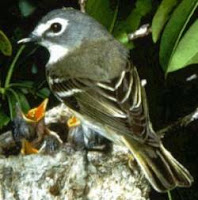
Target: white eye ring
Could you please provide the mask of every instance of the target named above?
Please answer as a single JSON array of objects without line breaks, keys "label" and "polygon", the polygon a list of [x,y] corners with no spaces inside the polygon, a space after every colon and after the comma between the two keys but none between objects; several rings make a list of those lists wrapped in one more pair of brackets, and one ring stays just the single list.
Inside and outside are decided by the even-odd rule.
[{"label": "white eye ring", "polygon": [[56,18],[47,22],[48,28],[49,30],[53,30],[47,34],[49,35],[47,36],[52,36],[56,35],[54,36],[60,35],[65,31],[69,23],[68,24],[68,20],[61,18]]},{"label": "white eye ring", "polygon": [[34,34],[40,36],[42,36],[44,32],[47,32],[45,31],[50,30],[51,26],[54,24],[60,24],[62,28],[61,29],[60,31],[56,33],[54,32],[50,32],[46,35],[54,37],[53,36],[61,35],[66,29],[68,25],[69,24],[67,19],[60,18],[56,18],[51,20],[50,20],[45,23],[46,24],[41,24],[37,27],[33,33]]}]

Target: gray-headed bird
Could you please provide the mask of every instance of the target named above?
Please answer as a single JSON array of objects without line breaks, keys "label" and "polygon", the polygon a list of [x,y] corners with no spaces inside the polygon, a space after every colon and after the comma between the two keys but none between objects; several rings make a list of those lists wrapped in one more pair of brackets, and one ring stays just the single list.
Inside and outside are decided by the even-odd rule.
[{"label": "gray-headed bird", "polygon": [[54,95],[68,106],[76,117],[80,120],[82,124],[107,138],[116,144],[126,146],[130,151],[154,189],[160,192],[164,192],[177,187],[188,187],[192,184],[193,179],[189,172],[166,150],[161,141],[154,131],[150,122],[146,97],[144,89],[141,84],[136,68],[129,62],[129,51],[120,43],[100,24],[88,15],[74,9],[68,8],[53,10],[42,18],[29,37],[19,41],[19,43],[35,42],[47,48],[50,55],[48,63],[46,65],[46,74],[49,85]]}]

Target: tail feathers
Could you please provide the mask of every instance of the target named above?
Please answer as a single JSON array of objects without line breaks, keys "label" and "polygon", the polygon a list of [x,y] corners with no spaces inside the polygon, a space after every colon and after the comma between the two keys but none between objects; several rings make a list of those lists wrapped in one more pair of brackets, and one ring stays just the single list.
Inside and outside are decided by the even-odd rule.
[{"label": "tail feathers", "polygon": [[162,154],[167,160],[167,164],[168,162],[171,171],[175,178],[176,182],[176,186],[181,187],[190,187],[193,181],[193,178],[186,168],[179,163],[171,154],[170,152],[166,150],[162,145],[160,148]]},{"label": "tail feathers", "polygon": [[154,147],[149,145],[138,143],[140,142],[129,140],[124,137],[123,140],[126,145],[131,151],[144,173],[146,177],[155,190],[159,192],[165,192],[172,189],[176,187],[190,187],[193,181],[193,177],[190,174],[187,169],[186,169],[164,148],[162,143],[160,147]]}]

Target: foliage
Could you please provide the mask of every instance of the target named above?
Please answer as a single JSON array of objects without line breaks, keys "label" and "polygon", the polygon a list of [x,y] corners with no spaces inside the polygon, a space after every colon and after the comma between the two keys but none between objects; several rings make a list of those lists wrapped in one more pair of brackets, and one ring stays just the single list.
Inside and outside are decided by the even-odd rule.
[{"label": "foliage", "polygon": [[34,12],[36,8],[34,4],[30,1],[26,0],[19,0],[19,7],[21,14],[25,17],[31,16],[30,15]]},{"label": "foliage", "polygon": [[170,0],[163,0],[156,13],[153,19],[152,25],[153,35],[153,39],[155,43],[159,37],[159,34],[164,26],[166,21],[169,20],[163,31],[161,39],[160,50],[160,62],[163,69],[166,73],[172,72],[187,66],[191,64],[196,64],[198,60],[198,50],[197,46],[198,38],[196,32],[198,32],[197,19],[193,25],[189,25],[189,22],[196,9],[198,5],[198,0],[184,0],[176,6],[171,16],[169,18],[169,14],[173,8],[178,2],[175,0],[170,2]]},{"label": "foliage", "polygon": [[[101,0],[88,0],[86,3],[86,12],[90,15],[96,19],[102,24],[121,42],[127,47],[131,49],[133,46],[131,41],[129,41],[128,34],[134,32],[139,27],[141,23],[141,19],[148,14],[152,7],[151,2],[151,0],[137,0],[134,5],[128,13],[127,16],[121,16],[119,20],[118,18],[118,14],[120,17],[119,8],[121,1],[119,0],[115,1],[115,5],[111,5],[111,1]],[[97,10],[101,10],[98,13]]]},{"label": "foliage", "polygon": [[[18,60],[20,55],[25,47],[26,46],[21,46],[9,67],[4,83],[1,82],[0,87],[0,97],[1,101],[0,106],[0,128],[8,124],[9,121],[15,116],[16,112],[15,108],[16,102],[19,102],[21,107],[25,112],[29,110],[30,106],[26,96],[27,94],[32,92],[33,86],[33,82],[31,81],[25,81],[11,82],[11,78],[13,74],[16,63]],[[9,114],[10,112],[9,118],[6,114],[3,107],[4,103],[4,101],[6,101],[8,106],[9,106]],[[43,90],[45,88],[41,88],[43,89],[36,93],[37,96],[42,95],[42,97],[45,97],[49,95],[49,91],[46,95]],[[4,41],[7,42],[7,40]]]},{"label": "foliage", "polygon": [[[196,9],[198,5],[198,0],[184,0],[181,2],[177,0],[163,0],[159,6],[153,18],[152,23],[152,36],[155,43],[159,40],[161,32],[160,52],[159,55],[160,63],[162,68],[166,74],[172,72],[190,65],[198,63],[198,49],[197,47],[198,37],[196,33],[198,30],[196,19],[194,20],[194,24],[190,23],[189,22]],[[86,5],[86,11],[92,16],[102,23],[114,36],[129,48],[134,48],[134,47],[128,37],[128,34],[137,30],[140,25],[142,20],[152,9],[152,4],[151,0],[136,0],[133,7],[128,14],[128,15],[121,19],[118,19],[119,13],[119,6],[121,2],[119,0],[115,1],[113,6],[111,5],[111,1],[101,0],[87,0]]]},{"label": "foliage", "polygon": [[10,42],[6,35],[3,33],[4,32],[0,30],[0,51],[6,56],[11,56],[12,52],[12,47]]},{"label": "foliage", "polygon": [[156,12],[152,22],[152,37],[154,42],[157,42],[158,38],[159,40],[160,34],[161,32],[168,19],[171,12],[174,8],[178,2],[178,0],[163,0]]}]

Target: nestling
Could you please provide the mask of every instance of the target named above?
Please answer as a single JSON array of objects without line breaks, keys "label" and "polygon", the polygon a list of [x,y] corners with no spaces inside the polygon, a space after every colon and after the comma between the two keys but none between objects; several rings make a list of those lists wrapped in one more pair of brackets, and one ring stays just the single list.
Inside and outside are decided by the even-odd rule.
[{"label": "nestling", "polygon": [[[21,109],[19,104],[16,105],[16,116],[13,121],[12,129],[12,133],[14,140],[15,141],[17,145],[21,145],[22,146],[21,151],[21,153],[26,155],[29,154],[35,154],[40,152],[41,151],[40,147],[46,151],[48,153],[50,149],[54,150],[53,144],[55,145],[54,146],[58,148],[58,147],[62,142],[58,135],[47,127],[44,120],[48,99],[45,99],[39,106],[31,109],[26,113],[28,114],[23,113]],[[45,143],[45,145],[42,144]]]},{"label": "nestling", "polygon": [[35,42],[47,48],[50,54],[50,58],[46,66],[46,73],[48,82],[51,89],[55,96],[63,102],[72,110],[73,114],[79,118],[83,124],[91,129],[96,131],[116,144],[126,146],[130,151],[154,189],[160,192],[165,192],[176,187],[188,187],[192,184],[193,179],[189,172],[165,149],[160,139],[153,130],[149,117],[147,102],[144,89],[141,85],[139,77],[136,68],[128,61],[129,51],[110,34],[103,26],[86,14],[71,8],[56,9],[43,17],[29,37],[19,41],[19,43]]}]

